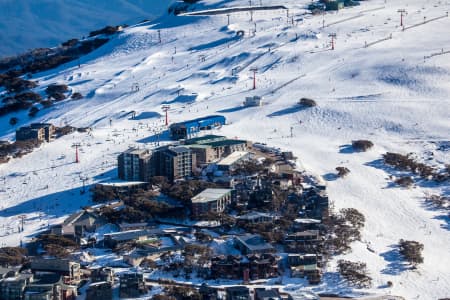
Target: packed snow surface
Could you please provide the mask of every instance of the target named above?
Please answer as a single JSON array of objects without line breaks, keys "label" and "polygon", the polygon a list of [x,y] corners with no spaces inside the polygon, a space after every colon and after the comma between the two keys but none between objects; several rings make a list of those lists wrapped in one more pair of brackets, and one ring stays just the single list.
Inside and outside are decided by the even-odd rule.
[{"label": "packed snow surface", "polygon": [[[448,147],[450,128],[450,54],[427,56],[450,50],[450,17],[444,17],[427,23],[423,21],[446,15],[450,7],[450,1],[384,0],[363,1],[360,6],[318,16],[305,15],[306,0],[287,0],[280,3],[271,0],[271,5],[282,4],[289,8],[288,16],[285,10],[254,12],[252,22],[249,12],[231,13],[229,26],[226,15],[183,17],[166,16],[155,23],[146,23],[128,28],[99,49],[81,59],[81,68],[75,62],[32,77],[39,81],[41,92],[48,85],[56,82],[68,84],[73,92],[80,92],[86,96],[82,101],[62,101],[49,109],[42,110],[33,121],[48,121],[57,125],[92,126],[92,134],[75,133],[44,145],[30,154],[0,166],[1,201],[0,230],[2,245],[18,245],[49,225],[57,223],[80,207],[90,203],[89,193],[81,194],[83,176],[88,178],[88,185],[117,178],[116,156],[130,146],[155,148],[157,140],[164,144],[169,141],[161,116],[161,104],[170,104],[169,119],[174,122],[212,114],[224,114],[229,124],[212,133],[243,138],[294,151],[302,168],[324,178],[335,209],[355,207],[367,217],[361,241],[352,245],[353,251],[342,258],[366,262],[374,285],[362,292],[399,295],[409,299],[436,299],[450,296],[450,227],[448,214],[425,206],[424,194],[450,194],[449,183],[438,185],[421,180],[414,188],[406,189],[392,185],[389,176],[399,174],[383,165],[381,155],[386,152],[415,153],[428,164],[442,167],[450,162]],[[404,265],[395,246],[400,239],[416,240],[424,244],[424,262],[414,271]],[[352,290],[336,275],[333,262],[322,284],[311,289],[316,292],[339,292]],[[0,118],[1,137],[12,140],[16,128],[30,121],[24,112],[16,115],[21,121],[14,127],[7,125],[11,115]],[[223,1],[207,0],[204,10],[249,5],[245,0]],[[348,145],[355,139],[369,139],[376,145],[365,153],[353,152]],[[264,96],[263,107],[242,107],[245,96]],[[296,104],[301,97],[314,98],[319,106],[307,109]],[[337,166],[346,166],[351,172],[344,180],[333,176]],[[399,8],[407,8],[405,31],[400,26]],[[74,163],[74,143],[81,143],[80,163]],[[16,233],[22,213],[26,216],[24,233]],[[257,67],[256,90],[252,89],[252,67]],[[335,50],[331,50],[331,33],[336,33]],[[292,283],[285,288],[301,288],[304,284]],[[136,111],[138,119],[130,119],[130,111]],[[246,34],[242,37],[235,36],[240,29]]]}]

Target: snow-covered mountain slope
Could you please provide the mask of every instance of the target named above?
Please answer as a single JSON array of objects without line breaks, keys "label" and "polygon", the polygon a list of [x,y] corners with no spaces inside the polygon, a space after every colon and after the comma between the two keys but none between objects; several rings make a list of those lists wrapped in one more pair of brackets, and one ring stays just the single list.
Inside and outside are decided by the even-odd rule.
[{"label": "snow-covered mountain slope", "polygon": [[[155,147],[155,133],[162,128],[161,104],[171,104],[171,122],[217,113],[225,115],[230,123],[214,133],[263,142],[289,150],[293,150],[306,170],[325,177],[330,197],[336,208],[355,207],[367,216],[362,242],[357,242],[346,258],[366,262],[375,283],[367,292],[402,295],[407,299],[436,299],[450,296],[450,250],[449,217],[442,212],[428,209],[423,201],[426,193],[449,195],[449,184],[420,183],[410,190],[392,186],[388,177],[394,172],[381,163],[381,155],[387,151],[404,153],[415,152],[429,164],[439,166],[450,161],[448,148],[450,127],[450,54],[428,56],[450,50],[448,35],[449,17],[423,23],[436,17],[445,16],[450,7],[449,1],[374,0],[361,2],[361,6],[321,16],[304,15],[304,7],[309,1],[286,0],[281,2],[289,8],[289,19],[285,10],[254,12],[252,22],[248,12],[233,13],[227,26],[227,15],[192,17],[167,16],[153,23],[130,27],[101,48],[81,59],[81,68],[75,62],[33,77],[40,82],[40,92],[49,84],[57,82],[68,84],[73,92],[80,92],[87,97],[79,101],[64,101],[40,112],[34,121],[43,120],[59,124],[94,127],[93,136],[77,133],[44,145],[29,155],[0,166],[0,179],[4,178],[0,196],[3,209],[0,216],[2,243],[15,246],[22,239],[28,239],[39,229],[58,222],[66,215],[89,202],[89,195],[79,195],[82,183],[79,176],[88,177],[88,184],[116,178],[116,155],[131,145]],[[424,262],[414,271],[405,269],[394,246],[401,239],[417,240],[424,244]],[[327,275],[324,282],[311,290],[334,292],[350,289],[335,276]],[[347,146],[353,139],[370,139],[376,146],[366,153],[352,153]],[[245,108],[240,105],[246,96],[264,95],[264,107]],[[249,1],[230,1],[208,0],[210,8],[245,6]],[[15,127],[7,126],[10,115],[0,118],[1,136],[12,139]],[[337,166],[346,166],[352,171],[344,180],[329,176]],[[311,97],[319,103],[317,107],[306,109],[296,105],[300,97]],[[73,164],[74,151],[71,144],[82,143],[81,163]],[[406,31],[399,27],[399,8],[407,8]],[[25,233],[15,233],[21,213],[26,215]],[[258,67],[257,90],[252,90],[252,67]],[[330,51],[330,33],[337,33],[336,50]],[[20,126],[29,121],[25,113],[17,114]],[[289,288],[302,287],[302,281],[290,283]],[[131,111],[137,111],[137,120],[128,118]],[[243,38],[235,37],[238,30],[246,32]],[[374,45],[369,44],[387,37],[393,37]],[[158,42],[158,29],[161,33],[162,43]],[[393,281],[393,287],[386,287],[387,281]],[[421,26],[407,29],[413,23]],[[131,91],[138,84],[139,91]]]},{"label": "snow-covered mountain slope", "polygon": [[107,25],[133,24],[145,19],[154,19],[166,12],[172,1],[146,0],[131,1],[127,0],[114,0],[110,1],[100,0],[93,1],[89,0],[40,0],[36,1],[22,0],[1,0],[0,5],[0,29],[2,33],[0,37],[0,57],[21,53],[33,48],[44,47],[53,47],[71,38],[79,38],[86,35],[91,31],[102,28]]}]

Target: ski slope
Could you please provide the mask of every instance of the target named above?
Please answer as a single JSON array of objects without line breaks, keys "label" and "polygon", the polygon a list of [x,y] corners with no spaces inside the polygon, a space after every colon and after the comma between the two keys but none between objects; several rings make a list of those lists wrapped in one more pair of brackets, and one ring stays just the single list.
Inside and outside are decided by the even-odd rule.
[{"label": "ski slope", "polygon": [[110,1],[100,0],[93,1],[87,0],[42,0],[38,1],[20,0],[1,0],[0,5],[0,28],[2,32],[0,39],[0,56],[7,56],[19,54],[34,48],[45,47],[54,47],[68,39],[86,37],[89,32],[102,28],[108,25],[132,24],[147,19],[155,19],[166,12],[167,8],[173,1],[141,0],[114,0]]},{"label": "ski slope", "polygon": [[[399,174],[381,163],[381,155],[386,152],[415,153],[427,163],[441,167],[450,162],[448,146],[450,129],[450,53],[423,58],[450,49],[448,36],[449,16],[422,24],[426,20],[446,15],[450,1],[362,1],[361,6],[319,16],[306,15],[304,8],[309,1],[286,0],[281,3],[270,1],[270,5],[282,4],[289,8],[289,19],[285,10],[253,12],[253,22],[249,12],[231,13],[229,26],[227,15],[164,17],[155,22],[131,26],[104,46],[81,59],[81,67],[76,63],[69,63],[57,69],[32,76],[41,83],[37,90],[43,92],[46,86],[56,82],[68,84],[73,92],[80,92],[87,97],[79,101],[64,101],[38,113],[35,121],[93,127],[92,135],[76,133],[44,145],[29,155],[0,166],[0,197],[2,208],[0,215],[0,233],[3,245],[18,245],[49,225],[58,223],[68,214],[89,203],[89,193],[81,195],[82,183],[79,176],[88,178],[87,184],[116,179],[116,155],[130,146],[155,148],[158,133],[162,132],[161,143],[168,142],[162,118],[161,104],[170,104],[169,119],[173,122],[218,113],[226,116],[229,124],[214,133],[261,142],[293,151],[299,159],[299,167],[324,178],[336,209],[350,207],[359,209],[366,217],[362,241],[354,243],[352,252],[334,260],[323,284],[308,289],[317,292],[366,293],[399,295],[409,299],[436,299],[450,296],[450,233],[449,217],[443,212],[427,208],[423,201],[426,193],[450,195],[449,183],[438,185],[422,182],[409,190],[393,186],[388,176]],[[374,281],[371,289],[356,290],[342,282],[335,274],[334,262],[340,258],[366,262]],[[424,244],[424,262],[414,271],[403,265],[395,246],[400,239],[416,240]],[[247,6],[249,1],[207,0],[204,9]],[[348,146],[354,139],[369,139],[376,145],[366,153],[353,153]],[[16,127],[2,125],[0,137],[13,139],[15,128],[30,121],[24,112],[15,115],[21,120]],[[245,96],[264,95],[264,107],[242,108]],[[318,107],[304,109],[295,104],[302,96],[317,100]],[[406,26],[419,25],[403,31],[399,24],[398,8],[407,8]],[[346,166],[352,172],[344,179],[334,179],[336,166]],[[81,162],[75,165],[73,143],[81,143]],[[18,234],[19,217],[26,214],[25,231]],[[303,288],[304,282],[286,281],[288,289]],[[256,79],[257,90],[252,90],[252,67],[258,68]],[[331,33],[337,34],[335,50],[331,51]],[[0,117],[0,124],[8,124],[10,116]],[[246,32],[243,38],[235,37],[238,30]],[[130,111],[136,111],[136,121],[130,118]],[[387,281],[393,282],[393,287],[387,287]],[[139,91],[131,91],[137,84]]]}]

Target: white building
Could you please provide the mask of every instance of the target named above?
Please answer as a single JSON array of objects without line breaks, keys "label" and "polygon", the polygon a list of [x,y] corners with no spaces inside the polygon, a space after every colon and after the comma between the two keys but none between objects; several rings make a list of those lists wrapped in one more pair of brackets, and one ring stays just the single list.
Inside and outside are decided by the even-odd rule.
[{"label": "white building", "polygon": [[192,198],[191,197],[192,209],[192,214],[194,218],[196,218],[205,213],[210,212],[217,212],[219,213],[225,210],[227,205],[231,203],[231,189],[209,188]]},{"label": "white building", "polygon": [[222,171],[228,171],[232,169],[236,166],[241,162],[249,159],[251,155],[249,152],[245,151],[236,151],[227,156],[217,163],[218,169]]},{"label": "white building", "polygon": [[246,97],[245,101],[244,102],[244,106],[262,106],[263,104],[262,97],[258,96],[254,96],[252,97]]}]

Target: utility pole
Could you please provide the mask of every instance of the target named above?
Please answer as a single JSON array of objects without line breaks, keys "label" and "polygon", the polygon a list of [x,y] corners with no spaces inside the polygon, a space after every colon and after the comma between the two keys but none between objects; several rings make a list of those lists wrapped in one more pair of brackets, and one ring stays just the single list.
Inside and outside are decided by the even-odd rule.
[{"label": "utility pole", "polygon": [[258,68],[257,67],[253,67],[249,70],[253,72],[253,90],[257,89],[256,88],[256,74],[258,70]]},{"label": "utility pole", "polygon": [[168,122],[168,112],[170,108],[170,105],[164,104],[166,105],[162,105],[162,109],[165,113],[165,124],[167,127],[169,123]]},{"label": "utility pole", "polygon": [[227,25],[230,25],[230,14],[227,14]]},{"label": "utility pole", "polygon": [[323,16],[322,25],[323,30],[325,27],[325,10],[322,15]]},{"label": "utility pole", "polygon": [[79,143],[73,143],[72,147],[75,147],[75,163],[79,163],[80,162],[79,159],[78,148],[82,145]]},{"label": "utility pole", "polygon": [[292,125],[290,128],[290,137],[293,138],[293,131],[294,127]]},{"label": "utility pole", "polygon": [[328,35],[331,37],[331,50],[335,50],[335,40],[337,35],[335,34],[337,33],[332,33]]},{"label": "utility pole", "polygon": [[158,38],[160,45],[162,43],[161,36],[161,30],[159,29],[157,30],[158,34]]},{"label": "utility pole", "polygon": [[407,13],[406,9],[398,9],[398,11],[396,12],[400,13],[400,18],[401,16],[400,22],[400,26],[403,27],[403,18]]}]

